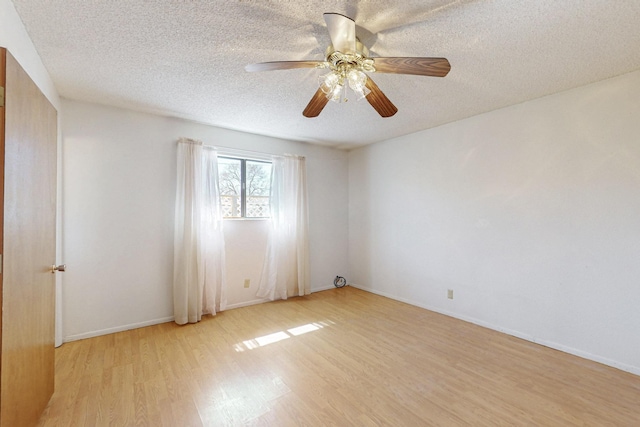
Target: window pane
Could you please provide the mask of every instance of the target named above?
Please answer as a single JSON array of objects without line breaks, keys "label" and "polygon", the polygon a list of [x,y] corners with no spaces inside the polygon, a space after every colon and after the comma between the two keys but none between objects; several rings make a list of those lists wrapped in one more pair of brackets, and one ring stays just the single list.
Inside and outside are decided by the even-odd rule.
[{"label": "window pane", "polygon": [[253,218],[270,217],[269,204],[270,185],[271,175],[271,163],[258,162],[246,160],[246,217]]},{"label": "window pane", "polygon": [[241,160],[219,157],[218,162],[219,182],[223,217],[241,217]]}]

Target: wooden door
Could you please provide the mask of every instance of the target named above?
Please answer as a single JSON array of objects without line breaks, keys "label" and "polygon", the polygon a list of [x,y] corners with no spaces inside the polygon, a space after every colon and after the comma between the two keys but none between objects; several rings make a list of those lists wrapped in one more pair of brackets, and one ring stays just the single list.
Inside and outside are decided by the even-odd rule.
[{"label": "wooden door", "polygon": [[0,276],[2,305],[0,362],[0,427],[35,425],[54,391],[54,354],[55,280],[50,267],[55,261],[55,235],[57,112],[13,57],[4,49],[0,49],[0,86],[4,87],[4,108],[0,108],[0,122],[4,121],[0,143],[4,161],[0,163],[3,179],[1,203],[2,272]]}]

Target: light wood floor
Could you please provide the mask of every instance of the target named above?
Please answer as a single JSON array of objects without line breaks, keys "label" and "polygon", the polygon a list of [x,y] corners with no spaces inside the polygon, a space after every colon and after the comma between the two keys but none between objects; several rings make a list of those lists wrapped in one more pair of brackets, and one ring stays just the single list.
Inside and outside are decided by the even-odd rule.
[{"label": "light wood floor", "polygon": [[345,286],[299,298],[226,311],[194,325],[180,326],[169,323],[65,344],[56,351],[56,391],[40,421],[40,426],[214,426],[237,425],[297,426],[370,426],[545,425],[640,426],[640,377],[451,318]]}]

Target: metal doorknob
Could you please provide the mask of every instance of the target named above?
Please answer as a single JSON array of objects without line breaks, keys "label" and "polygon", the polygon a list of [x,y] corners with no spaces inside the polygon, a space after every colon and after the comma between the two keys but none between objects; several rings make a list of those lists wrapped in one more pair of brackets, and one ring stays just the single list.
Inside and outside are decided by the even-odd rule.
[{"label": "metal doorknob", "polygon": [[66,264],[61,264],[63,265],[57,265],[59,266],[53,265],[51,267],[51,272],[54,273],[57,271],[64,272],[66,269]]}]

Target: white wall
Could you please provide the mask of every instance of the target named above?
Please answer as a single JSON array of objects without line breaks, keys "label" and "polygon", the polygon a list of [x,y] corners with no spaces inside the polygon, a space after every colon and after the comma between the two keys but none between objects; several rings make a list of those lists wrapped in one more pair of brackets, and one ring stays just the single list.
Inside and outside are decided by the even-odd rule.
[{"label": "white wall", "polygon": [[[64,256],[67,267],[63,292],[64,338],[70,340],[170,320],[172,314],[173,228],[175,188],[176,140],[183,136],[202,140],[207,144],[275,154],[292,153],[304,155],[307,159],[310,217],[310,253],[311,287],[313,291],[332,287],[335,274],[345,275],[347,270],[348,206],[347,174],[348,154],[343,151],[227,130],[181,120],[63,99],[64,221]],[[228,286],[228,302],[232,307],[254,302],[266,244],[266,221],[226,221]],[[245,279],[252,280],[248,290],[242,287]]]},{"label": "white wall", "polygon": [[[350,152],[349,159],[349,268],[351,281],[362,288],[471,321],[640,374],[640,308],[640,71]],[[447,299],[447,289],[454,289],[454,300]]]}]

